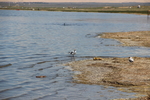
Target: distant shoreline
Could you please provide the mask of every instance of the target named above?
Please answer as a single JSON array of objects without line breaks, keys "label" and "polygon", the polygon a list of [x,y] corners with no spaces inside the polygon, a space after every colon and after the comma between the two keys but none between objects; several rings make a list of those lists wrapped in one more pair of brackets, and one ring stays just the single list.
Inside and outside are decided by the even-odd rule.
[{"label": "distant shoreline", "polygon": [[[104,13],[119,13],[136,14],[144,14],[146,15],[148,10],[150,10],[150,2],[148,3],[117,3],[83,3],[85,2],[81,3],[49,3],[39,2],[41,3],[35,2],[20,2],[16,3],[10,2],[0,2],[0,9],[5,10],[24,10],[41,11],[54,11],[71,12],[87,12]],[[140,8],[138,8],[138,5],[140,5]]]},{"label": "distant shoreline", "polygon": [[147,10],[143,10],[139,11],[135,10],[136,11],[132,10],[130,11],[128,10],[119,10],[115,9],[117,10],[113,9],[108,9],[110,10],[103,9],[99,10],[91,9],[61,9],[57,8],[59,9],[55,8],[51,8],[47,9],[41,8],[28,8],[24,9],[20,8],[22,9],[18,8],[0,8],[0,10],[15,10],[19,11],[20,10],[35,11],[53,11],[60,12],[58,11],[63,12],[86,12],[101,13],[116,13],[131,14],[146,15],[147,15]]}]

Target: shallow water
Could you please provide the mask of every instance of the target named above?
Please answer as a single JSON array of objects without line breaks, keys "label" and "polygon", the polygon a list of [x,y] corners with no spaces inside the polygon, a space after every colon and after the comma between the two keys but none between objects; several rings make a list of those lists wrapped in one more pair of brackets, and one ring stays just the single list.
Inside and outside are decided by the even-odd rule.
[{"label": "shallow water", "polygon": [[[142,47],[128,47],[114,46],[120,44],[119,42],[111,39],[107,39],[97,38],[97,34],[104,32],[115,32],[138,31],[144,31],[149,30],[150,24],[150,20],[144,15],[121,14],[97,13],[90,13],[68,12],[58,12],[36,11],[20,11],[4,10],[0,10],[0,99],[23,100],[39,99],[50,100],[103,100],[107,100],[117,98],[125,98],[134,97],[134,93],[128,93],[122,92],[113,87],[108,87],[97,85],[90,85],[78,84],[72,83],[72,74],[73,72],[67,69],[66,66],[62,66],[62,64],[68,62],[76,60],[80,60],[90,58],[96,56],[108,56],[122,57],[135,56],[150,57],[150,48]],[[68,51],[73,49],[77,49],[77,53],[74,58],[68,55]],[[41,75],[47,76],[44,78],[35,78]]]}]

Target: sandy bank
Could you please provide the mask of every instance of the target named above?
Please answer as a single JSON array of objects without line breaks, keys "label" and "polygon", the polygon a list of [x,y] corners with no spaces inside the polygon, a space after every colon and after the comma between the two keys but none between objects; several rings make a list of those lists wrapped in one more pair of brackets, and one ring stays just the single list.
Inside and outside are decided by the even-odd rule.
[{"label": "sandy bank", "polygon": [[100,34],[101,38],[108,38],[115,39],[121,42],[122,44],[122,46],[139,46],[150,47],[150,31],[137,31],[133,32],[122,32],[110,33],[106,33]]},{"label": "sandy bank", "polygon": [[[124,87],[129,86],[127,87],[132,86],[132,90],[138,92],[146,92],[150,91],[150,58],[146,58],[134,57],[135,61],[136,62],[130,63],[128,60],[128,58],[102,58],[102,60],[96,60],[96,61],[92,59],[79,61],[71,62],[67,64],[66,65],[66,66],[70,66],[72,67],[74,71],[78,71],[82,73],[78,74],[75,74],[74,77],[74,82],[78,83],[89,84],[98,84],[103,85],[122,86]],[[142,87],[139,91],[140,86],[142,86]],[[137,90],[137,86],[139,87]],[[136,87],[135,89],[133,88]],[[146,88],[143,88],[144,87]]]},{"label": "sandy bank", "polygon": [[[120,87],[127,87],[129,91],[130,90],[136,92],[138,92],[144,94],[150,94],[150,62],[150,58],[134,57],[133,57],[135,61],[132,63],[127,60],[130,58],[103,58],[95,60],[91,59],[79,61],[70,62],[64,65],[66,66],[70,66],[74,71],[81,72],[77,74],[74,74],[73,81],[74,82],[76,83],[89,84],[108,85]],[[100,34],[101,38],[107,38],[116,39],[122,43],[122,46],[141,46],[150,47],[150,31],[140,31],[136,32],[126,32],[108,33]],[[150,95],[147,97],[142,97],[134,99],[126,99],[127,100],[150,100],[146,98],[150,98]],[[124,99],[120,99],[120,100],[124,100]]]}]

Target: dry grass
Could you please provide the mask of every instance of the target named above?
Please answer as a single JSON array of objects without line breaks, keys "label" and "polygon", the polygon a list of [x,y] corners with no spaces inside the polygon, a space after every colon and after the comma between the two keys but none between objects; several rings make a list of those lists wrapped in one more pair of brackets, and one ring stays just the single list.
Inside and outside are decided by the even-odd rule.
[{"label": "dry grass", "polygon": [[122,32],[110,33],[106,33],[99,35],[103,38],[107,38],[116,39],[120,41],[121,43],[122,41],[122,45],[125,46],[139,46],[150,47],[150,31],[139,31],[135,32]]}]

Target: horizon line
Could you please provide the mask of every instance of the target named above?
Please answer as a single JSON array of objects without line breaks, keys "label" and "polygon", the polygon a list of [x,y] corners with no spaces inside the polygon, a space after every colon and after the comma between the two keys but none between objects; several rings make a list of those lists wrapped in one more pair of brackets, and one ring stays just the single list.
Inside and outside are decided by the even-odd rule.
[{"label": "horizon line", "polygon": [[[47,2],[37,1],[35,2],[47,3],[150,3],[150,2],[142,2],[144,1],[140,2],[132,2],[134,1],[130,2]],[[0,1],[1,2],[14,2],[12,1]],[[33,2],[35,1],[22,1],[25,2]],[[20,0],[19,2],[21,2]]]}]

